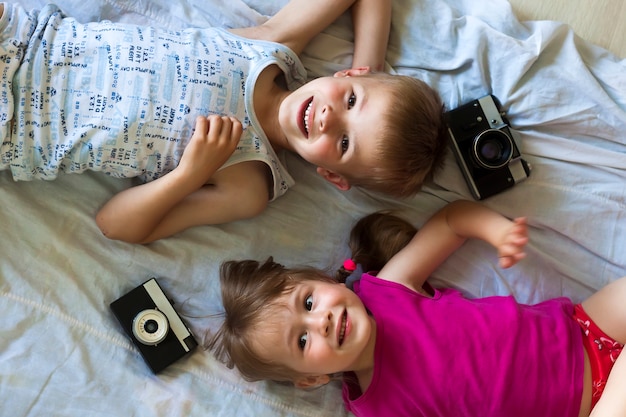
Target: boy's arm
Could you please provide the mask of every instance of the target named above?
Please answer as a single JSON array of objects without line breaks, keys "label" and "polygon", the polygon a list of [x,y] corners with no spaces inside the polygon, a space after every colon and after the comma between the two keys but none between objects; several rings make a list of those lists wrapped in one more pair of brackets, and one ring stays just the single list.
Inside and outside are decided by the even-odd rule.
[{"label": "boy's arm", "polygon": [[342,14],[352,7],[355,33],[355,58],[352,66],[367,66],[382,70],[390,28],[391,12],[391,0],[292,0],[273,16],[260,26],[246,28],[232,29],[233,33],[249,38],[266,40],[284,44],[299,55],[314,36],[318,34],[333,22]]},{"label": "boy's arm", "polygon": [[352,68],[365,67],[369,67],[374,71],[383,71],[388,43],[391,21],[391,0],[359,0],[354,3],[352,10],[355,42]]},{"label": "boy's arm", "polygon": [[[232,197],[227,181],[226,169],[216,173],[233,152],[241,136],[242,128],[239,121],[224,117],[213,116],[198,118],[193,136],[186,148],[177,168],[157,180],[124,190],[116,195],[104,205],[97,215],[96,220],[103,233],[109,238],[137,243],[143,243],[173,234],[193,225],[225,222],[233,219],[227,217],[237,215],[233,209],[229,210],[228,199]],[[215,181],[216,185],[205,185],[210,180],[221,180],[224,176],[224,181]]]},{"label": "boy's arm", "polygon": [[457,249],[469,238],[481,239],[489,243],[497,249],[500,260],[500,267],[507,268],[512,266],[525,256],[523,249],[528,240],[526,221],[522,218],[512,221],[480,204],[468,201],[456,201],[445,206],[423,225],[410,243],[393,257],[378,274],[380,278],[398,282],[416,290],[420,289],[431,274],[436,269]]}]

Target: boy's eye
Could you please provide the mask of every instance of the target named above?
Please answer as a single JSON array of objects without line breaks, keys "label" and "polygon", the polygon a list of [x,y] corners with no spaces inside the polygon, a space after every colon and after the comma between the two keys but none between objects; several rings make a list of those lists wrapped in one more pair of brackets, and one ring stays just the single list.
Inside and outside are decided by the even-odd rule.
[{"label": "boy's eye", "polygon": [[311,297],[310,295],[306,297],[304,305],[306,310],[309,311],[311,311],[313,303],[312,295]]},{"label": "boy's eye", "polygon": [[298,341],[298,345],[300,350],[304,350],[305,347],[307,342],[307,334],[302,334],[304,335],[301,335]]},{"label": "boy's eye", "polygon": [[344,136],[341,141],[341,148],[342,154],[346,152],[349,148],[350,141],[348,137],[346,136]]},{"label": "boy's eye", "polygon": [[356,96],[353,92],[353,94],[351,94],[348,100],[348,109],[351,109],[356,104],[357,98],[356,100]]}]

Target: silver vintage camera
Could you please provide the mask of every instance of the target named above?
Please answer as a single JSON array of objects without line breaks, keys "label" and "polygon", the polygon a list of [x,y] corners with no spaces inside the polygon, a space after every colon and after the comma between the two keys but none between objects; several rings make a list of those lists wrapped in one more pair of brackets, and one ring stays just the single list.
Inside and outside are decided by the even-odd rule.
[{"label": "silver vintage camera", "polygon": [[120,298],[111,303],[110,307],[125,331],[130,337],[153,372],[157,373],[177,360],[189,353],[197,346],[197,342],[172,305],[154,277]]},{"label": "silver vintage camera", "polygon": [[531,169],[529,164],[522,159],[514,138],[515,132],[511,129],[505,115],[501,110],[497,98],[491,94],[461,106],[446,113],[446,120],[450,135],[452,150],[474,198],[480,200],[493,195],[513,186],[528,177]]}]

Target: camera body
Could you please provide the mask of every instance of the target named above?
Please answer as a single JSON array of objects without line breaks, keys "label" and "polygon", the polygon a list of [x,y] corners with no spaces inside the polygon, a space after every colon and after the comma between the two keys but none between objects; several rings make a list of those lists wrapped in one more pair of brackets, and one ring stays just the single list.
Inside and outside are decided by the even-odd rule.
[{"label": "camera body", "polygon": [[451,147],[471,192],[475,199],[480,200],[488,197],[507,189],[524,180],[530,175],[531,167],[521,156],[515,141],[516,132],[511,129],[508,121],[496,97],[488,95],[463,105],[446,113],[446,120],[450,136]]},{"label": "camera body", "polygon": [[188,328],[184,323],[154,277],[139,286],[110,304],[112,311],[141,354],[148,365],[154,373],[158,373],[169,365],[192,351],[198,344]]}]

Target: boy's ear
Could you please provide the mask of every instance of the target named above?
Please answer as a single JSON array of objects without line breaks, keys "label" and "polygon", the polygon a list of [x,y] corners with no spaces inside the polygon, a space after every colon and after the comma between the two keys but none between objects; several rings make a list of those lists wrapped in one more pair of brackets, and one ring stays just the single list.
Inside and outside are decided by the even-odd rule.
[{"label": "boy's ear", "polygon": [[317,173],[327,180],[330,183],[335,185],[339,190],[343,191],[350,190],[351,186],[348,181],[348,180],[339,174],[328,170],[324,168],[318,167],[317,169]]},{"label": "boy's ear", "polygon": [[333,75],[336,77],[346,77],[362,75],[370,73],[370,67],[359,67],[355,68],[352,68],[339,71],[338,71]]},{"label": "boy's ear", "polygon": [[316,388],[322,386],[326,384],[331,380],[329,375],[313,375],[311,376],[301,377],[294,381],[295,386],[300,389],[309,389]]}]

